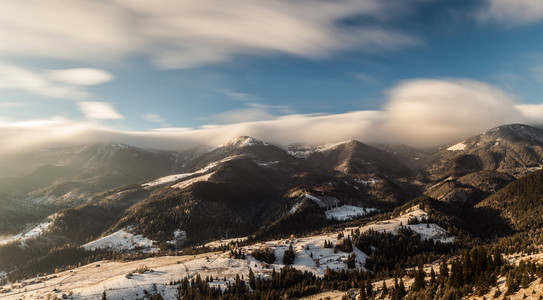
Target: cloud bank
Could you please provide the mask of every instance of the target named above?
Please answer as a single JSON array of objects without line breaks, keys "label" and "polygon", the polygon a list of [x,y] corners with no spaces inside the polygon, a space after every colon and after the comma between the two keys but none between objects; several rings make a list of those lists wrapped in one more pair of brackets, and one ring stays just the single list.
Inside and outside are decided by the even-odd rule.
[{"label": "cloud bank", "polygon": [[[405,12],[404,6],[413,4],[402,4],[396,1],[360,0],[325,1],[319,0],[292,1],[274,0],[231,0],[227,3],[219,0],[159,0],[155,1],[135,0],[113,0],[104,2],[84,0],[51,0],[47,1],[33,0],[25,1],[7,0],[2,2],[0,36],[0,53],[88,61],[114,60],[130,55],[148,55],[157,66],[164,68],[188,68],[206,64],[226,61],[237,55],[250,54],[280,53],[311,58],[320,58],[342,50],[355,48],[372,51],[402,47],[417,44],[418,39],[389,27],[388,20]],[[340,25],[342,21],[356,17],[365,17],[373,20],[370,24],[353,26]]]},{"label": "cloud bank", "polygon": [[[197,129],[177,128],[164,128],[151,132],[130,132],[116,130],[90,122],[82,123],[60,118],[0,125],[0,135],[7,150],[72,144],[121,142],[141,147],[174,150],[186,149],[199,146],[215,146],[241,135],[248,135],[277,144],[303,143],[318,144],[329,143],[352,139],[368,143],[402,143],[414,146],[430,146],[457,142],[465,138],[482,132],[499,125],[510,123],[525,123],[539,126],[543,117],[543,104],[517,104],[510,95],[492,86],[478,81],[453,79],[443,80],[418,79],[403,82],[389,92],[387,101],[382,110],[349,112],[341,114],[331,114],[289,115],[262,121],[255,121],[224,125],[208,125]],[[97,117],[111,114],[112,118],[122,117],[106,105],[91,104],[97,108]]]}]

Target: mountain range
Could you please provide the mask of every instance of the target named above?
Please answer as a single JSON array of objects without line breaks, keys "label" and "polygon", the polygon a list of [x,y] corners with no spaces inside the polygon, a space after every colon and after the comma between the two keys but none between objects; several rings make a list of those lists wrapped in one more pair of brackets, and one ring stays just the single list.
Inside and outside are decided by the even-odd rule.
[{"label": "mountain range", "polygon": [[[95,249],[98,241],[123,233],[153,244],[152,248],[162,251],[177,251],[205,244],[210,241],[248,236],[251,241],[262,241],[294,235],[307,234],[347,224],[355,225],[388,218],[415,205],[422,205],[430,217],[461,244],[466,235],[478,242],[541,230],[543,205],[541,201],[543,154],[543,129],[520,124],[497,127],[454,144],[431,148],[418,149],[404,145],[370,145],[354,140],[325,145],[275,145],[247,136],[243,136],[211,149],[201,148],[179,151],[143,149],[121,144],[103,144],[40,150],[2,158],[4,177],[0,178],[0,235],[16,235],[0,242],[0,254],[7,247],[40,248],[34,258],[47,257],[49,250],[67,245]],[[0,260],[0,266],[9,272],[26,268]]]}]

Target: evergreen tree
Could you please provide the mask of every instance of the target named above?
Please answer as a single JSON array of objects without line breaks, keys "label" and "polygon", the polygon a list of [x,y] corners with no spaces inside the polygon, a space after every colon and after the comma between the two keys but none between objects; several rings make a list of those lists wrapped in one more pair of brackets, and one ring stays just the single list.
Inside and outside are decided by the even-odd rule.
[{"label": "evergreen tree", "polygon": [[413,291],[419,291],[425,288],[425,276],[426,274],[423,268],[423,264],[419,264],[418,269],[415,274],[414,282],[413,283],[412,287],[411,287]]},{"label": "evergreen tree", "polygon": [[363,280],[362,282],[361,280],[360,285],[360,289],[359,296],[360,300],[367,300],[368,298],[366,294],[366,288]]},{"label": "evergreen tree", "polygon": [[283,264],[288,265],[293,264],[295,259],[295,253],[293,247],[292,249],[292,245],[290,245],[288,251],[287,249],[284,253],[283,260]]},{"label": "evergreen tree", "polygon": [[347,261],[347,265],[348,269],[352,269],[356,267],[356,255],[353,253],[349,255]]},{"label": "evergreen tree", "polygon": [[106,291],[104,290],[102,294],[102,295],[101,299],[104,300],[108,299],[107,298],[106,295]]},{"label": "evergreen tree", "polygon": [[388,290],[385,280],[383,280],[383,282],[381,290],[382,290],[381,297],[382,298],[384,299],[388,294]]},{"label": "evergreen tree", "polygon": [[255,276],[251,268],[249,268],[249,284],[250,286],[253,290],[256,289],[256,283]]},{"label": "evergreen tree", "polygon": [[366,292],[367,296],[371,298],[373,295],[373,286],[371,280],[367,280],[366,283]]}]

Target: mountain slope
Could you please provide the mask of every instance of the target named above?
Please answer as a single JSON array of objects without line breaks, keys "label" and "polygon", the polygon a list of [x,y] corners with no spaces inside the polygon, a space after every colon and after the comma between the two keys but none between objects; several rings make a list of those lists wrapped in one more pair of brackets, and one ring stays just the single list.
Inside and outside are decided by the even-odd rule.
[{"label": "mountain slope", "polygon": [[533,171],[541,168],[543,160],[543,130],[525,125],[518,124],[500,126],[451,146],[433,156],[426,162],[430,164],[429,173],[431,178],[436,179],[454,176],[458,177],[466,174],[484,170],[493,170],[519,177]]},{"label": "mountain slope", "polygon": [[509,184],[498,192],[479,203],[476,207],[489,207],[498,210],[504,218],[508,219],[516,230],[528,232],[535,230],[540,230],[543,226],[543,171],[536,171]]},{"label": "mountain slope", "polygon": [[316,170],[327,173],[332,172],[338,172],[346,174],[380,174],[391,178],[401,176],[408,176],[412,174],[411,170],[392,154],[386,152],[357,141],[347,141],[347,142],[336,144],[320,150],[311,155],[306,161]]}]

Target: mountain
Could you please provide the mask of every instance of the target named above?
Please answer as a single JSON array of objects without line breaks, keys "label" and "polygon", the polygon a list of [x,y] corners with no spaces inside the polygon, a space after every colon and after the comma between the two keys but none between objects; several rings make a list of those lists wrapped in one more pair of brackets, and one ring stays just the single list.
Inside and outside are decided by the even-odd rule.
[{"label": "mountain", "polygon": [[478,171],[457,178],[451,177],[432,185],[427,189],[426,194],[432,198],[439,199],[446,202],[466,204],[470,205],[475,204],[487,197],[493,194],[515,179],[512,175],[505,173],[494,171]]},{"label": "mountain", "polygon": [[214,163],[238,157],[245,157],[251,159],[260,164],[271,164],[277,167],[292,167],[301,163],[300,162],[283,150],[275,146],[251,137],[245,136],[241,136],[208,152],[201,155],[191,161],[187,165],[187,169],[192,170],[200,169],[211,163]]},{"label": "mountain", "polygon": [[[38,166],[33,169],[18,175],[0,179],[0,201],[6,205],[6,209],[0,213],[3,217],[1,222],[10,226],[0,227],[0,233],[10,232],[17,229],[26,222],[33,222],[61,209],[73,207],[90,200],[95,195],[108,190],[127,185],[142,182],[173,173],[177,173],[184,169],[184,164],[193,157],[199,155],[200,149],[179,152],[152,150],[147,150],[120,144],[101,144],[78,147],[71,147],[58,150],[62,155],[50,154],[51,149],[37,151],[36,156],[26,166]],[[23,153],[22,158],[31,157],[31,153]],[[33,218],[21,218],[25,215]],[[10,210],[16,213],[5,213]]]},{"label": "mountain", "polygon": [[427,162],[430,166],[428,170],[431,178],[436,179],[452,176],[458,177],[466,174],[484,170],[491,170],[506,173],[518,177],[542,168],[543,156],[543,130],[538,128],[520,124],[513,124],[500,126],[451,146],[430,157]]},{"label": "mountain", "polygon": [[543,130],[525,125],[519,124],[512,124],[497,127],[448,147],[425,159],[422,163],[421,171],[430,181],[426,194],[437,199],[449,202],[454,202],[466,204],[474,204],[494,193],[515,179],[540,169],[543,164]]},{"label": "mountain", "polygon": [[378,174],[386,176],[390,178],[407,176],[412,175],[412,171],[406,166],[394,155],[357,141],[352,140],[346,142],[330,145],[315,152],[307,160],[308,164],[313,168],[319,172],[337,172],[345,174]]},{"label": "mountain", "polygon": [[[201,242],[214,238],[230,237],[255,233],[259,229],[261,235],[283,234],[294,229],[288,225],[294,220],[307,219],[306,226],[298,226],[299,230],[312,230],[328,224],[326,210],[338,206],[375,208],[385,208],[407,200],[408,195],[415,193],[412,188],[394,180],[396,175],[408,175],[410,170],[388,153],[358,142],[351,141],[320,150],[308,159],[295,158],[282,149],[250,137],[240,137],[192,159],[184,164],[183,173],[168,175],[144,182],[93,194],[85,204],[59,212],[55,217],[50,227],[50,234],[67,237],[79,243],[102,234],[110,234],[125,228],[129,228],[165,245],[177,229],[185,232],[186,244]],[[338,173],[336,166],[346,164],[359,173]],[[335,170],[326,170],[325,166],[334,166]],[[401,171],[393,172],[392,165]],[[83,229],[77,224],[86,224]],[[314,163],[317,159],[321,164]]]}]

